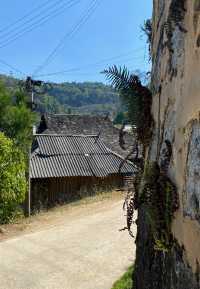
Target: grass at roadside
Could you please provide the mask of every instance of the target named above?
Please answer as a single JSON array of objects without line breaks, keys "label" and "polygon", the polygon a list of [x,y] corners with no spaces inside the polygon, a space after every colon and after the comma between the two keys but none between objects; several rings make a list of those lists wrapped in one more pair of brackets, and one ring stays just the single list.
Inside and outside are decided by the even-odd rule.
[{"label": "grass at roadside", "polygon": [[38,214],[34,215],[29,218],[20,218],[11,224],[4,225],[0,225],[0,241],[6,239],[16,236],[25,232],[32,232],[47,228],[56,224],[62,223],[64,219],[69,217],[71,215],[78,216],[83,210],[85,215],[92,210],[96,211],[96,206],[98,209],[99,204],[104,205],[117,200],[123,200],[124,196],[123,192],[114,190],[109,192],[100,192],[95,195],[86,197],[76,201],[72,201],[72,202],[61,206],[57,206],[51,209],[42,211]]},{"label": "grass at roadside", "polygon": [[65,205],[62,207],[69,206],[74,206],[85,205],[93,203],[100,202],[105,200],[114,198],[114,199],[123,197],[124,195],[124,193],[122,191],[118,190],[119,191],[113,190],[109,191],[100,191],[93,195],[89,196],[83,197],[80,199],[73,201],[72,202]]},{"label": "grass at roadside", "polygon": [[125,274],[117,281],[116,281],[111,289],[132,289],[133,287],[133,283],[132,279],[133,271],[134,269],[132,265]]}]

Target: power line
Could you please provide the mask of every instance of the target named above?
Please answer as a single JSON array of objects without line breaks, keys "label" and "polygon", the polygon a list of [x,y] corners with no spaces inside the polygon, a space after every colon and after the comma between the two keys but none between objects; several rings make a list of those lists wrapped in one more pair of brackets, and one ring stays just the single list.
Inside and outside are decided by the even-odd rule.
[{"label": "power line", "polygon": [[[65,10],[70,8],[79,3],[80,3],[81,0],[71,0],[66,3],[63,3],[63,5],[47,14],[44,16],[38,19],[37,19],[34,17],[29,20],[25,22],[27,25],[28,22],[32,23],[30,25],[24,28],[24,24],[22,25],[23,29],[18,31],[17,33],[9,36],[9,33],[8,36],[0,45],[0,48],[6,47],[8,45],[18,39],[22,37],[23,35],[28,33],[34,30],[47,22],[53,18],[63,13]],[[32,20],[37,20],[33,22],[32,21]],[[60,2],[62,0],[59,0],[59,4]],[[58,4],[58,0],[56,3]],[[49,10],[45,11],[48,12],[48,11]],[[43,14],[41,13],[40,13],[41,15]]]},{"label": "power line", "polygon": [[[73,72],[63,73],[61,73],[58,75],[65,76],[63,75],[68,76],[76,76],[74,77],[79,76],[100,76],[101,74],[101,72],[96,70],[95,71],[87,72],[83,72],[77,71],[79,72],[75,72],[71,71]],[[129,68],[129,67],[128,63],[124,64],[127,66],[130,71],[135,71],[139,70],[139,66],[138,69],[135,67]],[[43,75],[45,76],[41,76],[42,79],[43,77],[43,79],[47,76],[49,77],[54,76],[56,75]],[[142,64],[142,62],[137,64],[138,66]]]},{"label": "power line", "polygon": [[[71,75],[80,76],[97,76],[101,75],[101,72],[97,71],[92,71],[94,72],[71,72],[67,73],[67,76]],[[130,68],[128,67],[129,70],[135,72],[133,71],[138,72],[136,71],[140,69],[138,67],[138,69],[135,67]],[[40,77],[50,76],[54,76],[52,75],[45,75],[43,76]],[[61,74],[61,75],[65,75],[63,74],[65,73]],[[126,63],[125,65],[127,65]],[[142,65],[142,62],[141,63]],[[50,83],[50,80],[49,81]]]},{"label": "power line", "polygon": [[[83,71],[84,67],[83,68],[75,69],[71,69],[63,71],[56,72],[52,73],[37,75],[35,76],[39,77],[54,76],[58,75],[71,74],[76,73],[80,73],[80,71]],[[123,66],[124,65],[127,65],[131,63],[132,64],[134,59],[130,58],[126,60],[126,62],[123,61]],[[122,62],[118,60],[117,62],[113,63],[114,64],[121,64]],[[141,62],[141,58],[139,64],[137,61],[137,65],[142,64],[143,62],[142,60]],[[92,67],[94,68],[98,68],[99,65],[100,67],[100,63],[98,66]],[[112,65],[113,64],[108,64],[108,65]],[[101,66],[103,64],[102,62]],[[100,71],[99,72],[100,74]]]},{"label": "power line", "polygon": [[69,37],[73,37],[74,34],[80,30],[81,26],[85,24],[85,23],[89,18],[91,16],[95,9],[95,5],[96,5],[98,1],[96,0],[92,0],[92,3],[91,1],[88,9],[87,9],[85,14],[81,17],[77,24],[74,25],[70,31],[66,33],[62,39],[60,40],[58,44],[48,56],[42,65],[39,66],[38,69],[35,70],[34,74],[35,74],[41,70],[50,63],[53,58],[56,54],[57,52],[63,44],[65,40]]},{"label": "power line", "polygon": [[[94,77],[99,76],[101,75],[100,71],[96,71],[96,70],[92,72],[78,72],[72,71],[67,73],[67,76],[71,76],[73,75],[77,77],[84,76],[90,76]],[[127,64],[129,63],[125,63],[125,64],[128,68],[132,72],[137,74],[137,71],[142,71],[140,72],[144,71],[140,69],[140,67],[136,68],[136,65],[135,67],[131,67]],[[145,62],[143,60],[139,62],[141,63],[137,63],[137,66],[141,66],[140,65]],[[50,77],[48,80],[48,77],[45,81],[46,83],[51,82]],[[54,76],[54,74],[50,75],[41,75],[40,77],[50,76]],[[62,75],[64,75],[64,73],[59,73]],[[142,76],[141,72],[139,75],[141,74]],[[132,65],[132,60],[131,63]],[[145,71],[147,70],[143,70]]]},{"label": "power line", "polygon": [[[76,26],[72,29],[71,33],[73,36],[73,33],[77,31],[81,26],[79,25],[84,24],[85,20],[86,22],[87,20],[91,15],[92,14],[91,12],[93,12],[93,9],[91,11],[91,8],[95,8],[93,7],[95,6],[91,6],[89,10],[88,8],[87,12],[90,12],[90,13],[85,15],[86,17],[81,18],[81,19]],[[25,75],[24,73],[15,67],[7,63],[3,60],[0,60],[0,64],[1,63],[8,67],[16,72],[21,74],[24,75]],[[92,2],[94,4],[98,1],[96,0]]]},{"label": "power line", "polygon": [[[30,23],[35,20],[38,19],[40,20],[41,17],[44,17],[44,14],[48,13],[49,11],[53,12],[52,9],[54,9],[58,6],[59,7],[62,2],[66,2],[67,1],[65,0],[58,0],[55,2],[55,0],[54,1],[55,3],[53,3],[45,2],[44,5],[38,6],[41,8],[45,8],[40,11],[35,15],[33,16],[27,20],[26,21],[26,17],[22,17],[21,20],[22,21],[15,21],[18,23],[22,22],[20,25],[16,26],[11,24],[11,25],[6,27],[8,28],[4,30],[3,29],[0,31],[1,35],[1,38],[3,38],[5,34],[5,36],[9,36],[9,34],[13,34],[12,32],[16,33],[17,30],[21,31],[20,30],[22,27],[23,29],[25,25]],[[46,4],[52,4],[48,7],[44,7],[48,5]],[[33,14],[31,13],[27,14],[30,16]],[[68,1],[67,2],[71,2],[72,0]],[[68,4],[69,3],[65,3],[64,5]],[[63,6],[59,8],[59,9],[63,7]],[[38,12],[38,10],[35,11]],[[23,21],[24,19],[25,21],[25,22]]]},{"label": "power line", "polygon": [[2,73],[7,75],[7,74],[11,73],[1,68],[0,69],[0,73],[1,71],[0,75],[2,75]]},{"label": "power line", "polygon": [[[25,34],[30,32],[39,27],[47,22],[52,18],[57,16],[64,12],[68,7],[68,9],[70,8],[76,4],[80,3],[80,0],[70,0],[62,6],[57,9],[52,11],[46,15],[34,22],[30,25],[27,27],[26,27],[20,31],[16,34],[7,39],[1,44],[0,48],[2,48],[6,46],[11,43],[20,38]],[[59,2],[60,4],[60,1]],[[34,19],[35,21],[35,18]]]},{"label": "power line", "polygon": [[10,64],[1,59],[0,58],[0,63],[1,63],[6,66],[18,73],[20,74],[25,75],[22,71]]},{"label": "power line", "polygon": [[1,32],[5,32],[7,29],[8,31],[11,26],[15,26],[17,24],[21,22],[25,19],[32,15],[35,12],[46,6],[48,3],[49,5],[50,0],[47,1],[40,5],[36,7],[32,10],[26,14],[19,18],[15,21],[8,25],[4,27],[0,30],[0,34]]},{"label": "power line", "polygon": [[141,48],[134,50],[131,52],[123,54],[102,60],[95,63],[90,64],[80,67],[73,68],[65,70],[54,72],[46,74],[34,75],[38,77],[51,76],[56,75],[63,74],[71,72],[75,72],[92,67],[98,67],[100,65],[113,60],[119,61],[121,58],[121,61],[125,61],[129,60],[133,61],[134,59],[138,60],[140,58],[138,57],[132,57],[127,59],[123,59],[122,57],[127,56],[134,53],[133,51],[136,51],[134,52],[141,50]]},{"label": "power line", "polygon": [[59,42],[58,44],[48,56],[42,65],[41,65],[34,71],[33,75],[35,75],[51,62],[51,61],[58,51],[62,46],[65,41],[68,37],[71,38],[75,35],[88,20],[92,15],[95,11],[99,3],[99,0],[92,0],[90,3],[89,7],[77,23],[73,26],[71,30],[67,32],[64,36]]}]

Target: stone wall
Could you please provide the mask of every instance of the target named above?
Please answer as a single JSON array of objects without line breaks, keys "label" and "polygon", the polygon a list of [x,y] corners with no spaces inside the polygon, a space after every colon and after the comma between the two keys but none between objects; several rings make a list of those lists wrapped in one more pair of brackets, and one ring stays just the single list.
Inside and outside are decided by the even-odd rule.
[{"label": "stone wall", "polygon": [[171,180],[176,184],[179,195],[180,207],[176,213],[172,228],[172,230],[176,243],[171,251],[167,252],[155,251],[153,246],[152,235],[146,221],[144,208],[139,209],[137,245],[137,253],[135,283],[135,287],[139,289],[200,289],[199,273],[200,255],[200,0],[154,0],[152,48],[152,81],[153,101],[152,112],[154,119],[154,132],[152,141],[147,153],[147,158],[152,161],[156,161],[161,164],[166,141],[172,146],[172,155],[167,173]]}]

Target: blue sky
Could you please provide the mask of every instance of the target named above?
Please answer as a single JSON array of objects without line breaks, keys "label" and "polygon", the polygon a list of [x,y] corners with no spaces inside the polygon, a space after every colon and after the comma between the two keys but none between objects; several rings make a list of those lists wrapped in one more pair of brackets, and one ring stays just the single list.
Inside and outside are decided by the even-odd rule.
[{"label": "blue sky", "polygon": [[[23,78],[27,75],[34,75],[34,77],[47,81],[61,82],[68,81],[105,81],[104,76],[98,73],[111,64],[125,65],[133,71],[137,69],[144,71],[149,70],[148,57],[148,47],[144,36],[141,31],[140,27],[146,19],[151,17],[152,9],[152,0],[67,0],[23,0],[6,0],[1,2],[0,19],[0,61],[4,61],[17,70],[14,70],[0,62],[0,73],[13,73],[15,76]],[[22,18],[24,15],[28,16],[16,23],[17,20]],[[23,74],[17,73],[19,69]],[[33,31],[27,33],[28,29]]]}]

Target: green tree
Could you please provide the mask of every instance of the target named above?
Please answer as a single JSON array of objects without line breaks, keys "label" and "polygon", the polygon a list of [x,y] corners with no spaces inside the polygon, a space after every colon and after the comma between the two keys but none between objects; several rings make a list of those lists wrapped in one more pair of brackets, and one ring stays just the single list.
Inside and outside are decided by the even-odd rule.
[{"label": "green tree", "polygon": [[72,109],[70,108],[67,109],[67,114],[72,114]]},{"label": "green tree", "polygon": [[0,131],[0,223],[6,223],[12,221],[16,215],[19,210],[20,206],[24,200],[27,187],[25,175],[25,163],[24,154],[17,148],[12,140],[8,138]]},{"label": "green tree", "polygon": [[145,145],[149,142],[151,135],[152,117],[151,113],[152,97],[151,91],[147,87],[143,86],[140,79],[137,75],[130,73],[126,67],[118,67],[115,65],[108,69],[103,72],[107,77],[107,78],[111,83],[114,88],[119,92],[122,100],[125,104],[127,108],[128,114],[128,118],[132,125],[137,135],[138,140]]},{"label": "green tree", "polygon": [[21,148],[25,152],[26,152],[31,144],[32,140],[32,128],[35,118],[34,114],[23,104],[22,104],[18,106],[9,106],[7,109],[3,124],[3,130],[8,137],[14,140],[16,145]]},{"label": "green tree", "polygon": [[24,92],[19,90],[13,93],[7,91],[3,85],[4,84],[0,84],[0,130],[4,132],[6,136],[12,139],[18,147],[22,148],[24,152],[26,152],[31,143],[32,139],[32,127],[34,122],[37,116],[27,107],[26,96]]},{"label": "green tree", "polygon": [[28,101],[27,95],[25,93],[22,89],[20,89],[16,91],[15,94],[15,101],[16,105],[21,105],[27,103]]},{"label": "green tree", "polygon": [[125,113],[126,112],[121,112],[123,111],[119,112],[118,113],[115,118],[114,120],[114,124],[124,124],[125,120],[126,122],[127,120]]},{"label": "green tree", "polygon": [[[95,82],[88,82],[78,83],[74,82],[70,83],[66,82],[57,84],[56,83],[52,83],[46,86],[45,90],[45,94],[35,93],[35,101],[37,105],[37,111],[43,113],[67,113],[67,108],[71,107],[74,112],[85,113],[95,113],[97,108],[99,112],[105,113],[104,108],[102,112],[101,105],[106,105],[106,112],[117,111],[118,104],[119,100],[119,96],[117,92],[113,90],[112,86],[105,85],[101,83]],[[21,85],[21,87],[25,87],[23,81],[20,82],[16,79],[2,75],[0,75],[0,78],[12,94],[15,89]],[[16,102],[21,102],[21,94],[20,97],[16,97]],[[48,95],[49,99],[46,98]]]},{"label": "green tree", "polygon": [[6,90],[4,86],[0,81],[0,129],[4,128],[3,127],[3,118],[5,117],[6,111],[8,107],[11,103],[11,97],[7,90]]}]

